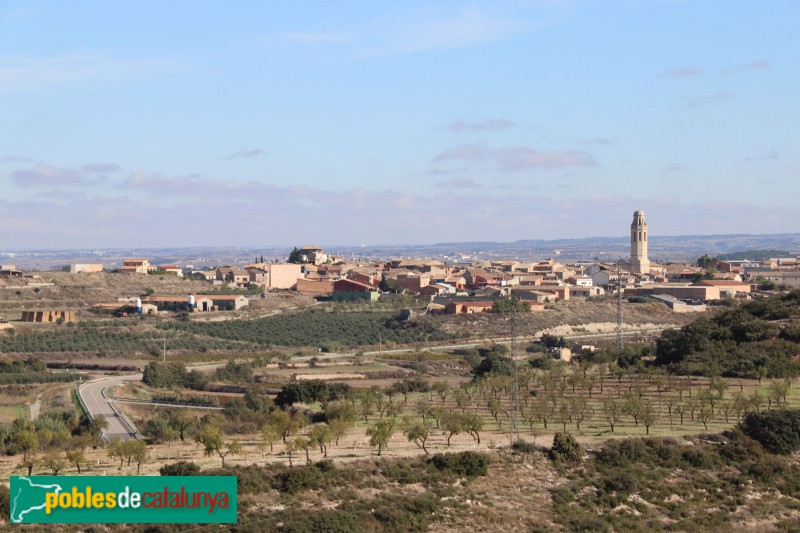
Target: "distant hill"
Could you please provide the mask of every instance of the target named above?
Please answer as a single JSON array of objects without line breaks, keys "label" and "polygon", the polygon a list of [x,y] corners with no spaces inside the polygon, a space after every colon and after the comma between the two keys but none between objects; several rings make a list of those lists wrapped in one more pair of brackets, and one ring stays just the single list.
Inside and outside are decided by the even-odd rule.
[{"label": "distant hill", "polygon": [[[320,244],[329,252],[348,259],[361,260],[382,260],[392,258],[428,258],[441,260],[449,263],[479,259],[497,259],[540,260],[552,257],[567,261],[599,259],[609,261],[628,256],[630,251],[629,236],[619,237],[591,237],[576,239],[530,239],[511,242],[448,242],[432,244],[384,245],[336,245]],[[76,262],[101,262],[107,265],[118,265],[124,257],[149,257],[153,264],[177,263],[192,264],[197,268],[219,265],[251,263],[256,256],[264,255],[267,261],[281,261],[287,258],[292,246],[264,246],[222,247],[109,249],[99,250],[30,250],[0,251],[0,263],[14,264],[23,269],[50,269]],[[652,236],[649,241],[649,257],[661,261],[693,261],[704,253],[713,256],[727,255],[752,250],[769,250],[786,251],[788,256],[800,255],[800,233],[751,235],[743,234]]]}]

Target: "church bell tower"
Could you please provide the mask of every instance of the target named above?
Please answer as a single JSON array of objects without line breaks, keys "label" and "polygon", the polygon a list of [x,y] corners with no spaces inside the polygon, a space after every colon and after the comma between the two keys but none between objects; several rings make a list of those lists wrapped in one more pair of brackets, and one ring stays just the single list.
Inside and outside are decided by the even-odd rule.
[{"label": "church bell tower", "polygon": [[633,214],[633,221],[631,225],[631,255],[630,264],[633,273],[642,274],[647,274],[650,270],[650,262],[648,258],[647,224],[645,221],[645,215],[644,211],[638,210]]}]

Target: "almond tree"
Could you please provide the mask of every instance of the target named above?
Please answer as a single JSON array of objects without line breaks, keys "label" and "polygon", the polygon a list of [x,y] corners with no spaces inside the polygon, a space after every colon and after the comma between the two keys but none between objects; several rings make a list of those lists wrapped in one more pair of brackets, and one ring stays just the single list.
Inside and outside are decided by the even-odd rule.
[{"label": "almond tree", "polygon": [[566,433],[567,431],[566,427],[567,423],[572,421],[572,410],[569,402],[565,400],[560,402],[556,411],[555,416],[558,423],[562,424],[563,428],[563,432]]},{"label": "almond tree", "polygon": [[499,419],[499,414],[502,408],[502,405],[499,399],[491,398],[487,403],[487,407],[491,415],[495,420],[498,426],[498,430],[502,427]]},{"label": "almond tree", "polygon": [[531,413],[535,420],[543,422],[544,429],[548,429],[548,420],[554,415],[554,408],[548,400],[547,398],[542,397],[536,399],[532,404],[531,409]]},{"label": "almond tree", "polygon": [[227,455],[236,455],[240,453],[242,449],[238,440],[233,440],[226,443],[224,441],[222,431],[217,427],[213,425],[205,425],[194,439],[203,446],[206,457],[215,452],[221,459],[221,466],[225,468],[225,459]]},{"label": "almond tree", "polygon": [[646,434],[649,435],[650,428],[656,421],[658,417],[658,412],[656,408],[652,402],[647,400],[642,403],[641,416],[642,423],[645,425],[646,430]]},{"label": "almond tree", "polygon": [[370,445],[378,447],[378,456],[381,456],[383,450],[387,447],[389,439],[390,439],[394,431],[394,420],[390,419],[383,419],[385,420],[380,420],[373,426],[366,431],[367,436],[370,437]]},{"label": "almond tree", "polygon": [[57,476],[59,471],[61,471],[67,464],[65,460],[56,451],[51,451],[42,458],[41,463],[43,467],[51,471],[53,476]]},{"label": "almond tree", "polygon": [[571,399],[569,405],[571,413],[571,420],[575,422],[579,432],[580,430],[580,424],[585,418],[588,408],[587,400],[583,397],[576,397]]},{"label": "almond tree", "polygon": [[426,455],[429,453],[426,446],[426,442],[428,441],[432,429],[430,425],[422,421],[416,420],[407,420],[405,424],[404,432],[409,442],[414,442],[419,448],[423,450]]},{"label": "almond tree", "polygon": [[623,412],[622,405],[613,399],[609,398],[603,402],[603,413],[606,420],[609,423],[612,433],[614,433],[616,424],[618,423]]},{"label": "almond tree", "polygon": [[642,408],[642,400],[638,397],[632,394],[629,394],[625,396],[622,406],[624,413],[632,417],[634,421],[636,426],[638,426],[640,416]]},{"label": "almond tree", "polygon": [[483,429],[484,421],[480,416],[474,413],[465,413],[461,415],[463,428],[467,432],[475,439],[477,444],[480,444],[480,433]]},{"label": "almond tree", "polygon": [[309,451],[312,446],[311,442],[307,437],[299,436],[294,439],[294,449],[301,450],[305,451],[307,463],[311,462],[310,458]]},{"label": "almond tree", "polygon": [[270,453],[273,452],[274,447],[274,443],[281,439],[282,436],[278,429],[274,424],[266,423],[262,428],[262,436],[261,443],[262,451],[268,445],[270,449]]},{"label": "almond tree", "polygon": [[442,418],[442,427],[447,434],[446,441],[449,448],[452,436],[457,435],[464,431],[464,426],[462,417],[458,413],[448,412]]},{"label": "almond tree", "polygon": [[81,465],[86,464],[86,459],[84,454],[82,450],[78,449],[74,449],[66,452],[66,459],[69,463],[74,465],[76,468],[79,475],[81,472]]},{"label": "almond tree", "polygon": [[319,446],[320,451],[323,455],[323,458],[327,458],[327,447],[333,437],[330,427],[326,424],[318,424],[313,427],[309,433],[309,441],[314,445]]}]

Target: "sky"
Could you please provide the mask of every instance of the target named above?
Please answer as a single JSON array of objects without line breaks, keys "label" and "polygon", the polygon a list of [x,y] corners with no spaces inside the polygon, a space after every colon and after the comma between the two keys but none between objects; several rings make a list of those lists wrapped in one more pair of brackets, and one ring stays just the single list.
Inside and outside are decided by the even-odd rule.
[{"label": "sky", "polygon": [[415,244],[626,235],[635,209],[645,210],[651,235],[800,232],[800,105],[796,104],[800,85],[800,1],[787,0],[521,0],[406,2],[16,1],[0,1],[0,250],[46,248]]}]

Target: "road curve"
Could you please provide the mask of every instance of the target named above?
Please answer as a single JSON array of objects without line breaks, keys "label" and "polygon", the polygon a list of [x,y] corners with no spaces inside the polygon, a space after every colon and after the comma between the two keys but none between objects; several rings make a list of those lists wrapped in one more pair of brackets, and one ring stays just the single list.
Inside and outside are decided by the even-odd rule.
[{"label": "road curve", "polygon": [[113,404],[111,399],[106,396],[105,390],[127,381],[141,381],[143,374],[137,374],[127,375],[103,377],[86,383],[80,386],[77,391],[92,419],[105,418],[108,424],[107,428],[103,430],[102,435],[105,440],[109,441],[116,437],[124,440],[136,438],[137,432],[135,427]]},{"label": "road curve", "polygon": [[[109,441],[116,437],[124,440],[142,437],[131,421],[114,404],[114,400],[107,395],[106,390],[128,381],[142,381],[143,373],[126,375],[102,377],[85,383],[78,387],[77,392],[92,419],[105,418],[109,425],[102,433],[104,440]],[[224,365],[224,363],[214,363],[190,367],[186,370],[210,371]]]}]

